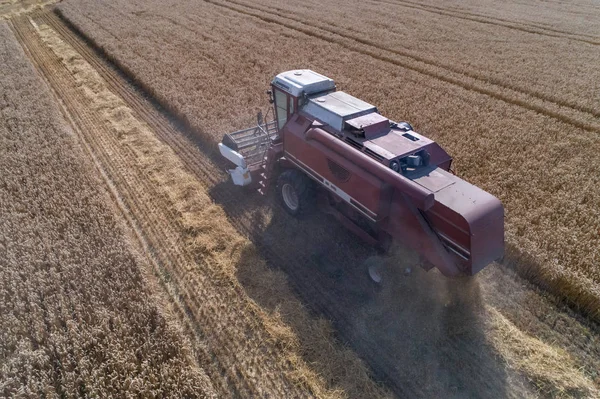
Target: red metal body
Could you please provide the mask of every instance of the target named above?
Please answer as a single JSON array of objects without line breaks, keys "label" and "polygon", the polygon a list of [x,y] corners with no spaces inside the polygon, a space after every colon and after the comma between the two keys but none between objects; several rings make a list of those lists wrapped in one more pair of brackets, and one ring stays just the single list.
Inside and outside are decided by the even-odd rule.
[{"label": "red metal body", "polygon": [[503,209],[500,201],[491,195],[448,172],[451,159],[434,141],[426,144],[431,156],[429,169],[423,174],[410,179],[395,172],[346,143],[323,125],[300,114],[291,117],[282,131],[283,151],[282,155],[328,190],[332,196],[340,196],[339,190],[350,197],[349,203],[352,208],[372,223],[375,227],[413,248],[446,276],[455,276],[463,274],[472,275],[503,254]]},{"label": "red metal body", "polygon": [[[417,251],[424,261],[423,268],[437,267],[445,276],[473,275],[504,254],[504,212],[501,202],[492,195],[454,175],[450,170],[452,159],[437,143],[413,131],[411,127],[400,126],[379,114],[374,107],[344,93],[329,89],[322,98],[297,95],[274,82],[273,89],[278,134],[269,143],[264,158],[248,166],[251,173],[260,175],[259,182],[264,192],[276,175],[286,168],[297,168],[314,180],[321,189],[320,201],[325,208],[359,236],[372,243],[384,245],[395,239]],[[316,108],[327,101],[331,104],[324,112]]]}]

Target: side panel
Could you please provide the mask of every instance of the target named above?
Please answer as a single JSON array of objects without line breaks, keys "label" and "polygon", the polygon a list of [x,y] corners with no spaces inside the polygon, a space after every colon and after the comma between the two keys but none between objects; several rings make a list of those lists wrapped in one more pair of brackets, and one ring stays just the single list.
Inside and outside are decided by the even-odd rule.
[{"label": "side panel", "polygon": [[303,117],[291,119],[283,132],[284,148],[285,156],[312,177],[370,219],[375,221],[380,220],[387,215],[389,207],[389,190],[386,189],[387,185],[379,179],[318,142],[313,140],[307,141],[304,136],[308,126],[303,123]]},{"label": "side panel", "polygon": [[427,211],[425,215],[431,226],[441,239],[444,244],[454,256],[456,262],[461,265],[462,269],[466,271],[470,269],[471,265],[471,234],[470,227],[463,217],[437,201],[433,208]]}]

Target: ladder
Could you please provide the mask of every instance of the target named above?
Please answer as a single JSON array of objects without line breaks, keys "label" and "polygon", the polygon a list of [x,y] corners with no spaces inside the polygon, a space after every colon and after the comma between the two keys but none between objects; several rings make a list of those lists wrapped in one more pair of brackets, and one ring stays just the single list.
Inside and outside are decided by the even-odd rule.
[{"label": "ladder", "polygon": [[261,164],[260,169],[260,173],[259,175],[260,179],[258,183],[258,192],[263,196],[267,195],[269,189],[273,179],[274,179],[274,172],[278,157],[278,156],[283,150],[283,143],[278,143],[280,144],[271,145],[266,152]]}]

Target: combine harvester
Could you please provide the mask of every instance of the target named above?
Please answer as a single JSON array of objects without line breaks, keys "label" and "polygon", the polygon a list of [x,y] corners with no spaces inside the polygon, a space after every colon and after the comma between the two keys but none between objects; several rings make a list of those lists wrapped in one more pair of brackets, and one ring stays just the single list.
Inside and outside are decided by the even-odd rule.
[{"label": "combine harvester", "polygon": [[[276,120],[265,122],[259,113],[257,126],[225,135],[219,146],[220,153],[235,165],[229,172],[235,185],[255,187],[264,196],[274,183],[282,205],[291,215],[302,216],[318,205],[324,211],[333,215],[355,234],[377,247],[386,249],[394,239],[418,252],[425,270],[435,267],[446,276],[472,276],[504,254],[504,213],[502,204],[497,198],[459,178],[450,170],[452,158],[435,142],[413,131],[412,126],[405,122],[396,123],[379,114],[376,107],[336,89],[334,81],[310,70],[294,70],[279,74],[274,79],[268,92]],[[380,282],[382,277],[378,270],[369,269],[372,280]]]}]

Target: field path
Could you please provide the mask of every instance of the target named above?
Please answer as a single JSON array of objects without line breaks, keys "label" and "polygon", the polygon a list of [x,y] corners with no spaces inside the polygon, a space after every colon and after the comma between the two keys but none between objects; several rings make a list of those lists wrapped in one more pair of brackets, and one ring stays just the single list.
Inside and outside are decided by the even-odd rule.
[{"label": "field path", "polygon": [[7,19],[15,16],[29,13],[35,10],[45,7],[61,0],[0,0],[0,20]]},{"label": "field path", "polygon": [[205,373],[190,356],[190,347],[176,320],[166,309],[164,291],[155,287],[156,279],[147,270],[144,257],[130,245],[119,217],[115,217],[111,199],[94,166],[77,142],[75,134],[63,117],[51,91],[32,64],[7,23],[0,21],[0,167],[0,253],[0,397],[29,397],[112,396],[117,392],[125,396],[146,395],[150,392],[167,392],[180,397],[218,397]]},{"label": "field path", "polygon": [[[220,243],[212,225],[197,219],[219,217],[223,209],[236,230],[251,240],[274,269],[284,271],[299,297],[316,313],[331,319],[340,338],[368,363],[373,372],[399,396],[480,397],[494,395],[516,397],[565,393],[592,396],[597,394],[600,352],[598,327],[583,320],[570,311],[554,304],[554,299],[498,265],[492,265],[468,286],[443,280],[438,274],[417,271],[408,279],[399,273],[391,277],[391,283],[378,292],[367,283],[361,264],[373,254],[330,220],[318,217],[301,224],[280,211],[272,202],[236,189],[228,183],[213,144],[188,134],[185,127],[174,124],[158,105],[147,100],[148,94],[136,90],[119,71],[115,70],[63,25],[53,14],[36,14],[37,29],[26,19],[14,20],[15,29],[72,117],[84,143],[113,188],[115,197],[155,266],[173,300],[171,305],[194,342],[199,364],[213,364],[206,371],[216,387],[235,396],[305,396],[307,387],[318,393],[318,388],[295,374],[289,359],[275,351],[266,352],[243,342],[276,341],[275,348],[289,344],[284,338],[274,339],[257,320],[265,317],[253,306],[271,309],[279,305],[257,287],[255,264],[244,259],[258,256],[242,239],[236,249],[237,265],[211,263],[215,258],[204,259],[206,251],[219,251]],[[70,68],[56,56],[62,40],[89,63],[127,107],[105,108],[108,104],[87,98],[72,64]],[[281,317],[298,333],[307,328],[284,311]],[[119,119],[115,127],[107,124],[104,113],[109,112],[109,120]],[[317,339],[306,333],[298,334],[301,340]],[[249,294],[255,304],[241,300]],[[171,151],[178,156],[164,155]]]}]

